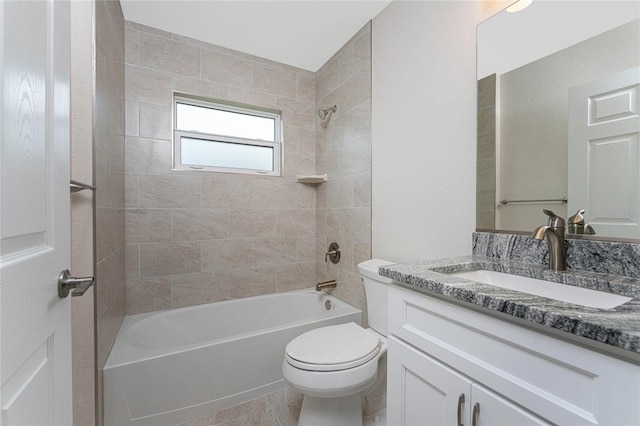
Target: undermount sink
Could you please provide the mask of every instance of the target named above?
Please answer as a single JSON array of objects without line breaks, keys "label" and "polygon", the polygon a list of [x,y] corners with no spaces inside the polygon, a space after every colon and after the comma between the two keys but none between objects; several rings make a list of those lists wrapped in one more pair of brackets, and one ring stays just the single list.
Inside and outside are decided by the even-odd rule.
[{"label": "undermount sink", "polygon": [[455,276],[474,281],[498,287],[517,291],[560,301],[594,308],[607,309],[615,308],[633,299],[632,298],[604,292],[558,283],[488,270],[475,270],[469,271],[451,273],[447,275]]}]

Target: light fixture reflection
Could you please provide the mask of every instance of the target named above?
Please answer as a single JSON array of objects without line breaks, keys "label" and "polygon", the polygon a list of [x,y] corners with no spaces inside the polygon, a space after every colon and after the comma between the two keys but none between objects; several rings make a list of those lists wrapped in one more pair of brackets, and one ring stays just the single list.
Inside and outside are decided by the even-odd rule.
[{"label": "light fixture reflection", "polygon": [[505,11],[513,13],[518,12],[524,9],[530,5],[533,1],[534,0],[519,0],[505,9],[507,10]]}]

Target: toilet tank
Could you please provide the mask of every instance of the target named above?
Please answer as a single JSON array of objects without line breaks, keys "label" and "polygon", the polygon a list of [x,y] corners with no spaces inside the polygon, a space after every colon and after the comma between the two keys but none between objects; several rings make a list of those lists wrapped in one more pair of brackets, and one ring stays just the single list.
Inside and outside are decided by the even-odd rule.
[{"label": "toilet tank", "polygon": [[388,309],[387,305],[388,297],[388,286],[393,280],[382,276],[377,273],[380,266],[391,265],[393,262],[377,259],[371,259],[358,264],[358,268],[364,282],[366,295],[368,320],[369,326],[376,331],[384,336],[388,336]]}]

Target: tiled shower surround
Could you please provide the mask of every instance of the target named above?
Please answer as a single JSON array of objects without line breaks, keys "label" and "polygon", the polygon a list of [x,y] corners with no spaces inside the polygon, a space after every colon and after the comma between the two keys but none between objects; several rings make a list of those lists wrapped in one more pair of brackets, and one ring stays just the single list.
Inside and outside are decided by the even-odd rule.
[{"label": "tiled shower surround", "polygon": [[[359,307],[364,308],[364,295],[355,273],[355,262],[370,257],[370,28],[369,24],[336,54],[319,72],[315,73],[133,23],[127,21],[125,32],[125,101],[126,303],[127,315],[309,287],[324,277],[341,281],[336,295]],[[194,171],[176,172],[171,170],[172,91],[281,110],[284,124],[284,162],[282,178]],[[341,244],[343,257],[338,268],[329,270],[324,267],[324,254],[330,238]],[[317,187],[296,182],[296,174],[329,173],[330,181]],[[315,111],[325,103],[338,104],[338,112],[321,125]]]},{"label": "tiled shower surround", "polygon": [[95,6],[95,59],[94,130],[96,205],[95,219],[96,235],[96,283],[95,287],[96,349],[98,380],[97,391],[98,419],[102,419],[102,371],[125,314],[125,214],[124,173],[125,162],[124,153],[124,39],[124,20],[119,2],[113,1],[96,1]]},{"label": "tiled shower surround", "polygon": [[[317,187],[317,225],[316,229],[317,245],[316,252],[318,281],[338,279],[338,286],[333,294],[362,310],[364,323],[366,323],[366,305],[364,287],[357,270],[357,264],[371,258],[371,23],[362,29],[317,72],[317,108],[324,109],[337,104],[337,112],[324,121],[316,120],[317,143],[316,148],[317,172],[328,174],[328,182]],[[341,261],[337,264],[325,261],[325,254],[330,243],[336,241],[341,247]]]}]

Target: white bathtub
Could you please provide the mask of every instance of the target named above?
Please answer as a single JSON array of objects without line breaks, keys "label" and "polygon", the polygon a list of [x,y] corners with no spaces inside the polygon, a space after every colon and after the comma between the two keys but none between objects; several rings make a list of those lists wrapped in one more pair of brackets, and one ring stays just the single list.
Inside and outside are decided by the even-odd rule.
[{"label": "white bathtub", "polygon": [[[104,368],[104,421],[106,426],[143,425],[173,425],[238,404],[286,387],[281,370],[285,346],[291,339],[308,330],[323,326],[349,322],[361,323],[361,311],[335,298],[312,289],[233,300],[159,312],[135,315],[126,317]],[[331,301],[331,307],[328,311],[324,304]]]}]

